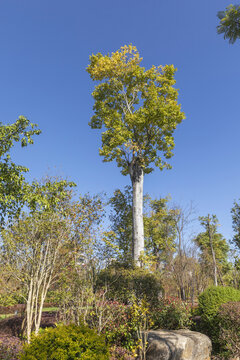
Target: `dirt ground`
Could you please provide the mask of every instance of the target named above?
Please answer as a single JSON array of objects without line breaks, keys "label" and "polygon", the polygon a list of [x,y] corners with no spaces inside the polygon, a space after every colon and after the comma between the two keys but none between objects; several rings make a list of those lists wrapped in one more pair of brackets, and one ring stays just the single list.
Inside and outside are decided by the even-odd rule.
[{"label": "dirt ground", "polygon": [[[20,316],[14,316],[1,320],[0,321],[0,343],[10,346],[14,345],[19,346],[21,343],[21,339],[20,341],[19,337],[21,330],[22,317]],[[42,316],[41,327],[44,328],[54,326],[57,320],[57,313],[55,312],[44,312]]]}]

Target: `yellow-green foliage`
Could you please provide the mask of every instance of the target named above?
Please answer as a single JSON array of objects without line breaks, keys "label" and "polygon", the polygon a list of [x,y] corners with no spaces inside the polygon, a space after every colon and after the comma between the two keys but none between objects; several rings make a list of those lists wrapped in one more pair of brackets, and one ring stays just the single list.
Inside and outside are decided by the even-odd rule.
[{"label": "yellow-green foliage", "polygon": [[16,294],[12,293],[14,294],[3,293],[5,294],[0,294],[0,306],[12,306],[17,304],[20,303],[20,298],[22,301],[21,297]]},{"label": "yellow-green foliage", "polygon": [[106,346],[104,337],[97,335],[95,331],[85,326],[70,325],[66,326],[61,325],[54,328],[46,329],[38,336],[33,338],[30,344],[25,347],[20,360],[71,360],[75,359],[88,360],[109,360],[109,354],[108,347]]},{"label": "yellow-green foliage", "polygon": [[[173,133],[177,125],[185,118],[180,106],[177,102],[178,92],[174,86],[175,82],[174,75],[176,70],[173,65],[153,66],[147,70],[139,64],[142,60],[135,46],[125,45],[115,52],[107,55],[98,54],[90,56],[90,63],[86,69],[93,80],[100,82],[95,88],[93,95],[95,101],[94,108],[95,113],[91,119],[90,126],[95,129],[105,128],[102,134],[102,146],[100,153],[106,161],[116,160],[124,175],[129,174],[129,165],[136,157],[145,174],[152,171],[151,163],[160,168],[171,167],[162,158],[169,159],[173,154],[174,142]],[[164,157],[159,156],[160,151]]]}]

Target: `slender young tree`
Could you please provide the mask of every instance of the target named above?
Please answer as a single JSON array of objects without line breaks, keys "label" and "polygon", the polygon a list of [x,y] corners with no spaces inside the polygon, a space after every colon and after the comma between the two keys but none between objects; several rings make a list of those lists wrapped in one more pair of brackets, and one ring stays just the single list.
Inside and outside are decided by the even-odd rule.
[{"label": "slender young tree", "polygon": [[207,236],[208,236],[209,245],[211,250],[213,264],[214,278],[214,285],[216,286],[218,285],[217,276],[217,265],[215,251],[213,242],[214,240],[214,236],[216,233],[218,224],[218,220],[216,216],[214,215],[211,217],[208,213],[208,216],[204,217],[199,217],[199,218],[201,225],[205,227]]},{"label": "slender young tree", "polygon": [[115,190],[113,195],[110,199],[109,203],[111,207],[110,219],[111,223],[111,230],[114,231],[116,238],[116,242],[119,249],[121,253],[122,260],[124,259],[125,262],[132,260],[132,215],[131,217],[132,211],[132,192],[130,186],[126,186],[122,192],[119,188]]},{"label": "slender young tree", "polygon": [[100,53],[90,56],[90,63],[86,69],[92,79],[99,82],[92,95],[95,101],[94,108],[95,113],[91,119],[90,126],[94,129],[104,128],[102,135],[102,147],[99,152],[106,162],[115,160],[120,168],[123,175],[130,175],[133,193],[133,204],[132,208],[133,224],[133,259],[139,267],[140,264],[140,256],[144,249],[143,206],[143,181],[144,175],[153,171],[152,164],[161,169],[171,167],[165,160],[170,158],[173,154],[174,142],[173,133],[177,125],[185,118],[177,101],[178,92],[174,87],[175,82],[174,75],[176,70],[173,65],[159,66],[153,66],[147,70],[139,65],[142,60],[135,46],[130,45],[122,47],[114,53],[105,56]]},{"label": "slender young tree", "polygon": [[231,210],[232,218],[232,222],[234,234],[233,241],[235,245],[236,245],[239,250],[240,248],[240,203],[236,201],[234,201],[234,205],[232,209]]},{"label": "slender young tree", "polygon": [[229,247],[226,241],[221,234],[217,232],[217,227],[219,226],[217,217],[214,215],[210,216],[208,213],[208,216],[203,217],[199,217],[201,225],[205,228],[205,232],[199,234],[195,239],[195,243],[199,246],[202,253],[201,257],[207,269],[208,264],[212,264],[212,269],[214,284],[217,287],[219,278],[222,282],[222,272],[228,268],[228,264],[227,259],[228,255]]},{"label": "slender young tree", "polygon": [[[8,270],[9,275],[18,282],[23,290],[22,295],[26,302],[26,310],[25,314],[26,326],[26,334],[28,342],[30,341],[30,336],[33,329],[38,333],[40,326],[43,305],[49,288],[53,280],[55,271],[57,266],[63,266],[66,262],[67,245],[70,241],[70,221],[64,208],[64,202],[69,200],[70,194],[70,189],[73,184],[64,180],[54,181],[48,179],[42,184],[35,181],[32,185],[28,185],[29,194],[27,197],[26,204],[28,201],[28,212],[15,219],[1,232],[2,240],[1,254],[3,258],[3,263]],[[61,251],[65,248],[65,254]]]},{"label": "slender young tree", "polygon": [[29,343],[32,330],[38,333],[42,315],[43,305],[49,288],[54,278],[56,266],[64,266],[65,257],[61,253],[62,249],[66,246],[69,231],[67,222],[57,214],[51,213],[36,213],[31,216],[23,215],[8,228],[2,231],[4,262],[10,276],[18,282],[23,290],[22,295],[26,303],[25,321],[22,325],[27,337]]},{"label": "slender young tree", "polygon": [[186,255],[186,238],[185,240],[186,231],[190,224],[193,220],[193,216],[194,210],[193,205],[190,203],[187,207],[183,208],[180,206],[175,206],[172,210],[172,217],[175,228],[176,234],[176,239],[178,254],[174,261],[175,275],[179,287],[181,299],[185,301],[186,299],[185,286],[188,268],[189,268],[189,260]]},{"label": "slender young tree", "polygon": [[152,259],[155,269],[164,269],[172,261],[173,255],[176,250],[175,242],[176,236],[176,232],[174,220],[174,212],[168,206],[169,198],[161,198],[159,199],[149,199],[150,212],[144,216],[144,220],[146,248],[146,252],[149,258]]}]

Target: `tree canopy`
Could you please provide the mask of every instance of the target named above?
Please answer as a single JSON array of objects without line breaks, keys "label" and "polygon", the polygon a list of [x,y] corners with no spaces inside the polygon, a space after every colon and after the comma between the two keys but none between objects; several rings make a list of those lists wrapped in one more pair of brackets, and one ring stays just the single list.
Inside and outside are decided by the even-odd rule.
[{"label": "tree canopy", "polygon": [[102,147],[99,154],[104,157],[104,161],[116,160],[124,175],[129,174],[129,166],[134,160],[139,162],[145,173],[150,173],[153,169],[150,164],[154,164],[161,169],[171,166],[160,156],[159,150],[167,160],[173,155],[172,151],[174,146],[173,132],[178,124],[184,119],[184,115],[181,111],[181,107],[177,103],[178,91],[173,87],[175,83],[174,75],[176,71],[173,65],[153,66],[147,70],[140,65],[142,60],[135,46],[130,45],[122,47],[114,53],[106,55],[98,54],[90,56],[90,64],[86,68],[92,79],[101,82],[95,88],[93,95],[95,102],[94,109],[95,113],[91,119],[90,126],[95,129],[100,129],[104,126],[105,130],[102,134]]},{"label": "tree canopy", "polygon": [[23,116],[19,116],[15,123],[6,125],[0,123],[0,221],[2,226],[6,217],[11,218],[19,212],[24,202],[24,196],[27,192],[26,187],[27,185],[24,179],[24,173],[28,171],[26,167],[19,165],[17,165],[11,160],[10,151],[15,142],[20,142],[23,148],[29,144],[33,144],[33,135],[38,135],[41,133],[36,124],[30,123],[30,121]]},{"label": "tree canopy", "polygon": [[235,43],[236,39],[240,39],[240,5],[232,5],[232,4],[227,7],[225,11],[219,11],[217,15],[220,20],[220,24],[217,26],[217,30],[218,34],[224,34],[224,39],[228,39],[231,44]]}]

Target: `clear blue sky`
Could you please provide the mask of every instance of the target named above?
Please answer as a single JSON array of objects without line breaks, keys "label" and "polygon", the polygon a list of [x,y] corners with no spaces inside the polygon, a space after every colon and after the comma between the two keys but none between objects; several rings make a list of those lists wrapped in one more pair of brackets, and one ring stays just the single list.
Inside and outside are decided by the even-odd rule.
[{"label": "clear blue sky", "polygon": [[100,133],[89,128],[88,123],[92,114],[93,101],[91,95],[94,85],[85,70],[90,54],[98,52],[105,53],[115,51],[123,45],[131,43],[137,47],[143,59],[143,66],[173,64],[178,68],[176,85],[180,92],[179,100],[187,118],[179,127],[175,135],[176,145],[175,154],[171,161],[173,170],[161,172],[157,169],[145,178],[145,189],[153,198],[170,194],[174,202],[184,205],[193,200],[197,207],[199,215],[216,214],[221,224],[221,232],[229,239],[232,231],[230,210],[234,200],[240,198],[240,167],[239,163],[240,145],[239,137],[240,131],[239,111],[240,95],[240,42],[231,45],[216,33],[217,12],[230,4],[227,0],[204,0],[200,1],[186,0],[123,0],[119,1],[101,0],[84,1],[78,0],[0,0],[0,122],[10,123],[23,114],[42,128],[42,135],[37,137],[34,145],[25,149],[15,148],[12,158],[18,163],[31,168],[27,179],[40,178],[48,173],[60,175],[76,182],[80,193],[96,193],[104,191],[111,195],[114,190],[130,183],[129,178],[122,176],[115,163],[103,163],[98,153],[100,142]]}]

